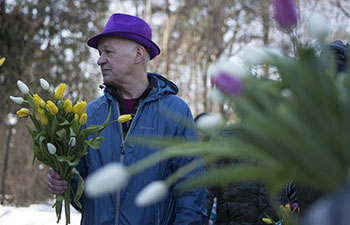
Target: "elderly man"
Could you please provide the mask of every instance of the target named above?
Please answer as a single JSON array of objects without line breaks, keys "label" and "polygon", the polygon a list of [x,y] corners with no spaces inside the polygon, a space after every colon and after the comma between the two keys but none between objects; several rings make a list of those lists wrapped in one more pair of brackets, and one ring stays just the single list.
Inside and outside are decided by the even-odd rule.
[{"label": "elderly man", "polygon": [[[102,124],[107,117],[109,108],[113,109],[111,121],[123,114],[134,114],[133,120],[122,125],[114,124],[106,128],[102,134],[105,139],[98,150],[91,150],[82,160],[78,167],[79,172],[84,178],[98,169],[111,162],[119,162],[127,166],[155,152],[155,148],[143,146],[130,142],[130,137],[136,136],[151,137],[179,137],[191,140],[197,139],[196,131],[174,121],[160,112],[165,109],[184,119],[193,122],[192,114],[188,106],[179,98],[175,96],[178,92],[176,85],[159,74],[147,73],[148,62],[160,53],[158,46],[151,40],[151,29],[147,23],[138,17],[122,14],[113,14],[107,23],[103,32],[89,39],[88,46],[98,49],[100,57],[97,62],[101,69],[105,86],[104,95],[87,105],[88,120],[87,125]],[[194,160],[190,157],[182,157],[164,161],[132,177],[125,188],[117,193],[97,198],[93,198],[83,195],[80,201],[82,205],[82,225],[124,225],[187,224],[204,224],[206,215],[206,195],[204,189],[196,189],[188,191],[180,195],[175,194],[174,190],[179,183],[175,184],[165,199],[154,205],[142,208],[136,206],[134,202],[137,194],[143,187],[155,180],[164,180],[182,166]],[[66,190],[67,184],[59,179],[58,174],[50,168],[47,178],[48,191],[53,194],[59,194]],[[204,171],[204,167],[199,167],[186,175],[184,179],[191,177]]]}]

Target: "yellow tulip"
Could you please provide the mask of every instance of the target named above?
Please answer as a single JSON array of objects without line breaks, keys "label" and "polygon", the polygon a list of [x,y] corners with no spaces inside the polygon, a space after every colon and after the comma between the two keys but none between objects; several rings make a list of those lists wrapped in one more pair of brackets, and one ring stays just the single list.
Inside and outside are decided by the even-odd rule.
[{"label": "yellow tulip", "polygon": [[80,118],[79,120],[79,124],[81,125],[85,125],[87,121],[87,114],[85,113],[83,113]]},{"label": "yellow tulip", "polygon": [[45,105],[45,101],[37,94],[34,94],[33,97],[34,102],[38,110],[39,110],[41,106],[42,109]]},{"label": "yellow tulip", "polygon": [[21,118],[29,116],[30,112],[29,109],[25,108],[21,108],[18,112],[17,110],[17,116],[21,117]]},{"label": "yellow tulip", "polygon": [[118,122],[123,123],[128,121],[132,119],[132,114],[123,114],[125,115],[120,115],[118,118]]},{"label": "yellow tulip", "polygon": [[56,100],[58,100],[62,98],[64,94],[64,92],[66,88],[66,84],[65,83],[61,83],[63,84],[60,84],[56,91],[54,96]]},{"label": "yellow tulip", "polygon": [[72,112],[73,109],[71,101],[68,99],[64,102],[64,110],[68,113]]},{"label": "yellow tulip", "polygon": [[291,208],[289,204],[286,204],[285,207],[284,207],[286,212],[290,213],[291,212]]},{"label": "yellow tulip", "polygon": [[82,107],[82,102],[78,102],[80,103],[75,104],[73,108],[73,112],[77,114],[79,114],[77,113],[81,111],[80,110]]},{"label": "yellow tulip", "polygon": [[75,121],[78,121],[79,119],[79,115],[75,113],[74,118]]},{"label": "yellow tulip", "polygon": [[6,59],[5,57],[4,57],[0,59],[0,65],[1,67],[4,63]]},{"label": "yellow tulip", "polygon": [[273,223],[272,219],[266,218],[262,218],[262,221],[267,224],[273,224]]},{"label": "yellow tulip", "polygon": [[80,116],[84,113],[86,112],[86,106],[87,104],[85,100],[84,102],[83,100],[82,105],[78,113]]},{"label": "yellow tulip", "polygon": [[50,113],[53,115],[57,114],[58,110],[57,106],[51,101],[49,99],[47,102],[47,107]]},{"label": "yellow tulip", "polygon": [[40,120],[43,125],[47,125],[48,123],[48,119],[45,113],[45,110],[41,109],[38,109],[38,113]]}]

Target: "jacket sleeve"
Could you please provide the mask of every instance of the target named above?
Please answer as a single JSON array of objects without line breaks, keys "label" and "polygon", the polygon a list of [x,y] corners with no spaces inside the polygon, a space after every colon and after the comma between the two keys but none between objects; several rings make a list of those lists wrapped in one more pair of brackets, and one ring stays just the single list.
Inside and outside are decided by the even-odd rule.
[{"label": "jacket sleeve", "polygon": [[[192,225],[205,224],[206,219],[207,215],[206,192],[206,187],[199,187],[201,188],[192,189],[178,195],[176,199],[175,214],[175,225]],[[204,161],[203,164],[190,172],[178,180],[174,185],[174,189],[180,186],[183,181],[190,179],[201,174],[205,173]],[[172,159],[172,166],[175,172],[178,169],[195,160],[202,160],[201,158],[195,157],[180,157]],[[189,140],[197,140],[198,136],[196,131],[190,128],[186,127],[180,127],[177,132],[177,136],[183,137]],[[188,109],[187,118],[189,121],[193,122],[192,114]]]}]

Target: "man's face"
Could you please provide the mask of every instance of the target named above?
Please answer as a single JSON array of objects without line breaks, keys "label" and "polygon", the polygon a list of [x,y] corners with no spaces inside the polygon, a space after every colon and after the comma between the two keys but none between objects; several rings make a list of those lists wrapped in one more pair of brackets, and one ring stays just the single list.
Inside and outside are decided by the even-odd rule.
[{"label": "man's face", "polygon": [[135,49],[137,45],[136,43],[123,39],[112,37],[107,36],[102,38],[99,42],[98,47],[99,54],[100,56],[97,62],[101,69],[104,83],[116,87],[122,85],[127,82],[131,82],[132,77],[134,73],[135,67]]}]

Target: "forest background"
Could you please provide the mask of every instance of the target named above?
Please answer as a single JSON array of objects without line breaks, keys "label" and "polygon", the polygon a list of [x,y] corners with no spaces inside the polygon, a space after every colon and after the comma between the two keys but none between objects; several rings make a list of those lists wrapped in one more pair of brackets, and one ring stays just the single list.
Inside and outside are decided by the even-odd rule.
[{"label": "forest background", "polygon": [[[20,79],[34,90],[40,91],[39,78],[45,78],[52,86],[57,86],[62,82],[66,82],[70,98],[83,97],[86,101],[91,101],[102,93],[98,85],[102,83],[100,72],[96,64],[98,53],[87,47],[86,42],[89,37],[100,32],[111,14],[117,12],[127,13],[141,17],[149,22],[153,30],[153,39],[161,49],[161,54],[151,62],[149,71],[162,74],[177,84],[180,90],[179,96],[189,104],[194,116],[202,112],[218,112],[223,114],[230,113],[227,106],[214,104],[211,100],[211,86],[207,71],[210,64],[220,58],[227,57],[244,64],[242,57],[245,47],[260,45],[267,45],[280,48],[287,54],[291,54],[292,50],[288,35],[280,31],[273,20],[272,1],[262,0],[129,0],[112,1],[102,0],[50,0],[46,1],[32,0],[0,0],[0,57],[6,57],[6,62],[0,69],[0,197],[2,205],[27,206],[31,204],[43,202],[52,197],[46,192],[46,180],[47,167],[37,162],[32,165],[31,137],[24,126],[31,122],[22,120],[14,124],[10,124],[8,118],[20,108],[9,100],[9,96],[21,96],[15,82]],[[350,2],[346,0],[296,0],[299,13],[299,21],[297,35],[301,42],[313,42],[307,27],[311,13],[320,12],[329,21],[332,32],[328,41],[339,40],[350,43]],[[254,68],[259,76],[275,79],[274,70],[264,67]]]}]

